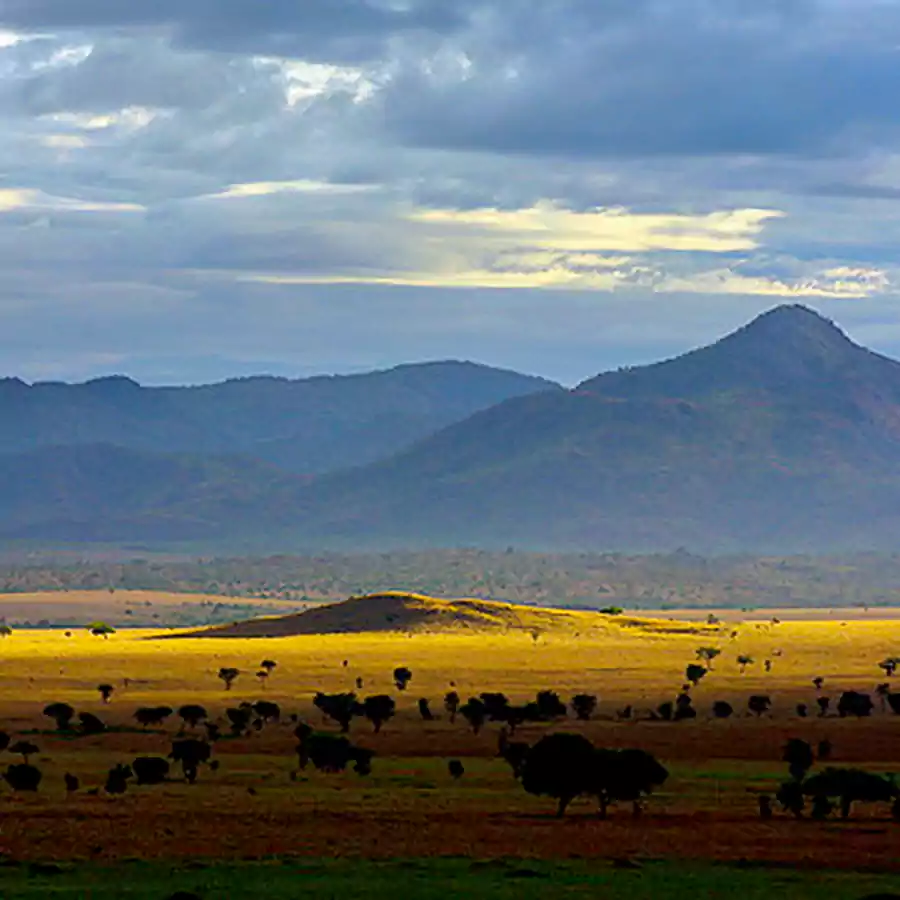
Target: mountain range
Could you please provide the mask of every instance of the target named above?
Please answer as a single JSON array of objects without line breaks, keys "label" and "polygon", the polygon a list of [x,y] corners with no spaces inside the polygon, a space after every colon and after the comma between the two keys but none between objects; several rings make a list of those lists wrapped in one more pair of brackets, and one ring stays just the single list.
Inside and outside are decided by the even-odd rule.
[{"label": "mountain range", "polygon": [[[371,402],[369,418],[331,414],[332,394],[315,406],[319,418],[288,415],[271,399],[296,388],[273,378],[206,388],[145,390],[123,379],[102,382],[104,431],[76,425],[97,385],[54,386],[68,431],[57,422],[54,446],[33,416],[3,429],[0,446],[33,441],[5,459],[0,475],[0,519],[3,537],[47,541],[162,542],[193,541],[212,546],[243,541],[284,549],[466,546],[645,551],[683,547],[704,552],[796,552],[841,549],[893,549],[900,513],[900,364],[855,344],[835,325],[803,306],[781,306],[707,347],[653,365],[604,373],[568,391],[546,382],[461,364],[439,364],[463,379],[441,392],[434,388],[437,371],[414,366],[357,378],[387,381],[393,404]],[[417,426],[362,448],[347,448],[371,425],[383,414]],[[167,442],[162,412],[179,404],[194,404]],[[304,456],[294,445],[314,441],[335,449],[329,454]],[[8,413],[7,393],[27,394],[26,385],[0,385],[0,409]],[[136,427],[128,428],[137,407],[124,398],[148,394]],[[263,388],[252,404],[241,391]],[[415,390],[423,374],[432,388]],[[413,412],[396,398],[413,397]],[[103,445],[86,440],[101,433]]]}]

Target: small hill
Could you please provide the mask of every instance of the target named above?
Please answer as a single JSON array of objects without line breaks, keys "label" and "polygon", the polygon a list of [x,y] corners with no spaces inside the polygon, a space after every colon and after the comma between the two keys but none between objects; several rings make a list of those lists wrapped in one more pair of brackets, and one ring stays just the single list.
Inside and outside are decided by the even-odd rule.
[{"label": "small hill", "polygon": [[269,638],[319,634],[391,632],[419,633],[458,632],[526,632],[538,635],[548,633],[575,635],[614,629],[638,628],[658,633],[715,633],[716,629],[705,625],[607,615],[599,612],[534,607],[477,599],[439,599],[419,594],[390,591],[347,599],[339,603],[322,606],[299,613],[279,617],[254,619],[229,625],[179,635],[175,637],[237,638]]}]

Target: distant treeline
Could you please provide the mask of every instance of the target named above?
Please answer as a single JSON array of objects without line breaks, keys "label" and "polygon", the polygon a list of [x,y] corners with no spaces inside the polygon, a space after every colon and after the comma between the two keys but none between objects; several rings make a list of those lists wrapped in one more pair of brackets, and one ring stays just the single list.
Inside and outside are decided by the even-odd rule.
[{"label": "distant treeline", "polygon": [[654,555],[530,553],[510,548],[504,553],[468,549],[377,554],[188,559],[156,557],[96,561],[48,554],[21,561],[0,560],[0,593],[78,590],[144,590],[261,598],[293,602],[333,600],[389,589],[399,589],[447,597],[469,596],[521,603],[598,608],[617,606],[630,610],[721,607],[733,608],[890,606],[900,604],[900,555],[877,555],[701,558],[686,551]]}]

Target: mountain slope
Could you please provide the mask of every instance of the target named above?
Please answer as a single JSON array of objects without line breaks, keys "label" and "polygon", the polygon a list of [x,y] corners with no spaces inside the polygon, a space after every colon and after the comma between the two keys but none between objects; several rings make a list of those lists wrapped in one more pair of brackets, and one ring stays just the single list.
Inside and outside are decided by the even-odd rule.
[{"label": "mountain slope", "polygon": [[[343,536],[375,532],[397,543],[413,537],[418,543],[649,550],[686,546],[707,550],[795,550],[892,545],[891,531],[900,519],[900,364],[854,345],[835,326],[803,307],[780,307],[711,346],[657,365],[602,375],[565,394],[544,394],[510,400],[447,429],[388,462],[312,484],[307,495],[307,529],[314,520],[319,533]],[[352,498],[354,514],[328,515],[327,509],[346,509]]]},{"label": "mountain slope", "polygon": [[320,377],[300,380],[260,377],[189,388],[147,388],[123,377],[102,378],[82,384],[41,383],[30,386],[16,379],[0,379],[0,453],[24,452],[47,447],[108,444],[140,451],[186,453],[235,453],[253,456],[303,475],[364,464],[391,455],[412,442],[507,398],[559,387],[542,379],[469,363],[443,362],[404,366],[361,375]]},{"label": "mountain slope", "polygon": [[[240,537],[283,549],[369,549],[448,546],[585,550],[665,551],[683,547],[702,552],[800,552],[839,549],[893,549],[900,524],[900,364],[855,345],[831,323],[801,306],[775,309],[709,347],[655,365],[600,375],[572,391],[550,390],[509,399],[450,426],[382,462],[305,480],[247,460],[170,457],[165,464],[145,458],[93,466],[82,458],[71,474],[65,456],[20,459],[0,484],[0,536],[62,539],[175,540],[184,534],[211,544]],[[46,485],[77,485],[69,500],[59,501]],[[136,467],[119,490],[111,475],[124,465]],[[102,502],[92,503],[92,483]]]}]

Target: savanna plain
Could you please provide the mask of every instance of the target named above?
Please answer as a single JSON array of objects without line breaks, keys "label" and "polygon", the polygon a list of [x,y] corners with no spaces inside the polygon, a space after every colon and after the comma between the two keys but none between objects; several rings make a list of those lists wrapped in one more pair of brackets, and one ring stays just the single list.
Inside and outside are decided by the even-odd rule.
[{"label": "savanna plain", "polygon": [[[0,803],[0,897],[192,897],[630,897],[854,898],[900,889],[900,829],[887,804],[855,804],[850,818],[796,819],[776,806],[772,819],[760,818],[759,796],[773,795],[788,776],[782,752],[788,738],[832,746],[830,764],[887,774],[897,769],[900,718],[880,703],[874,688],[887,679],[877,664],[900,647],[900,620],[887,618],[748,621],[727,612],[714,624],[606,616],[603,626],[555,632],[552,628],[308,635],[267,639],[173,637],[173,631],[121,630],[103,637],[84,630],[18,630],[1,641],[0,725],[12,739],[37,745],[29,760],[44,774],[37,793],[4,789]],[[520,725],[512,738],[531,744],[553,731],[583,734],[599,747],[646,749],[669,769],[670,776],[635,819],[629,804],[618,804],[601,820],[595,800],[579,797],[559,819],[553,798],[528,794],[498,752],[500,724],[488,722],[476,734],[462,715],[451,722],[443,698],[453,690],[464,700],[492,690],[521,705],[543,690],[555,690],[566,704],[577,693],[598,696],[590,720],[565,719]],[[326,734],[339,731],[312,703],[317,692],[393,696],[397,711],[377,733],[364,717],[353,719],[348,738],[375,753],[369,775],[299,768],[294,731],[301,721]],[[112,794],[104,789],[109,769],[142,756],[168,757],[174,738],[208,735],[202,725],[187,727],[175,712],[161,724],[142,728],[133,717],[139,707],[201,705],[223,733],[192,785],[173,767],[169,780]],[[704,646],[722,651],[690,693],[697,718],[664,722],[650,713],[682,692],[686,669]],[[58,730],[42,710],[57,701],[101,718],[108,728],[100,734]],[[262,700],[279,705],[280,719],[231,736],[225,710]],[[847,689],[872,694],[876,707],[869,717],[838,717],[833,705]],[[758,716],[746,708],[751,695],[769,695],[772,709]],[[735,715],[719,720],[711,712],[715,700],[731,703]],[[224,667],[240,671],[229,689],[217,675]],[[393,673],[402,665],[412,676],[399,691]],[[435,718],[424,721],[417,702],[427,697]],[[830,714],[819,716],[817,698],[832,697]],[[256,676],[263,659],[276,663],[267,678]],[[65,775],[79,779],[79,790],[66,791]],[[461,778],[447,770],[450,759],[462,763]],[[113,686],[108,702],[101,700],[99,683]],[[10,747],[4,765],[18,762]]]}]

